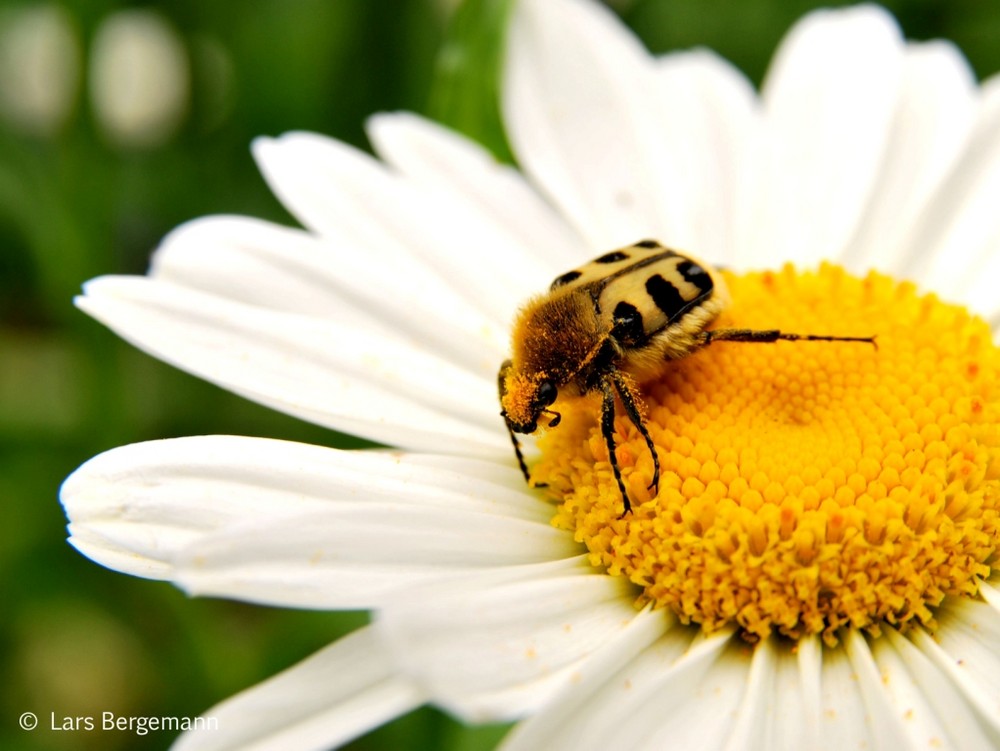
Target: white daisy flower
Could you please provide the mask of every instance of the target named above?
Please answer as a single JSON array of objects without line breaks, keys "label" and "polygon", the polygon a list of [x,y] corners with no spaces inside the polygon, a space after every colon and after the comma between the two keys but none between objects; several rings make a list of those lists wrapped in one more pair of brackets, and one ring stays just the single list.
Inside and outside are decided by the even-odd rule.
[{"label": "white daisy flower", "polygon": [[[1000,591],[993,568],[1000,535],[1000,353],[993,340],[1000,316],[994,281],[1000,277],[1000,84],[977,85],[960,53],[944,42],[906,43],[889,15],[872,6],[809,14],[784,39],[759,96],[736,70],[707,51],[651,57],[607,10],[586,0],[520,0],[510,28],[504,95],[505,123],[522,172],[496,164],[479,146],[411,114],[381,115],[369,123],[377,159],[335,141],[301,132],[255,142],[253,151],[272,189],[305,228],[292,230],[245,218],[213,217],[186,224],[165,238],[146,277],[105,277],[89,282],[77,305],[141,349],[242,395],[311,421],[397,447],[399,451],[348,452],[270,440],[220,436],[159,441],[116,449],[89,461],[67,480],[62,491],[73,545],[97,562],[122,572],[174,582],[188,592],[300,608],[372,609],[375,622],[280,675],[208,711],[220,728],[181,736],[180,749],[332,747],[427,702],[470,722],[523,719],[504,743],[507,748],[996,748],[1000,743]],[[643,385],[646,424],[657,445],[662,470],[657,494],[651,495],[652,458],[631,423],[618,421],[617,454],[635,509],[625,517],[591,399],[560,401],[563,424],[545,434],[531,472],[550,486],[545,494],[524,484],[498,412],[496,370],[510,348],[508,328],[519,303],[589,257],[647,236],[725,266],[732,299],[726,325],[878,336],[878,349],[858,344],[718,344],[678,362],[662,379]]]}]

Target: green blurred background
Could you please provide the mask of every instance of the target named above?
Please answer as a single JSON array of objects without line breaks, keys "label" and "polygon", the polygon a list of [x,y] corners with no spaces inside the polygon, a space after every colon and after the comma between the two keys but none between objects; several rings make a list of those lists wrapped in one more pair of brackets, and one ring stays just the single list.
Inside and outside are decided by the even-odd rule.
[{"label": "green blurred background", "polygon": [[[241,2],[67,0],[61,3],[0,2],[0,511],[0,749],[164,749],[172,739],[165,733],[47,731],[50,711],[58,717],[96,715],[191,716],[304,657],[365,621],[366,615],[292,612],[222,601],[189,599],[168,584],[145,581],[103,570],[68,547],[57,492],[61,480],[87,458],[115,446],[155,438],[212,433],[267,436],[340,446],[352,446],[350,439],[265,410],[134,351],[70,304],[83,280],[106,273],[144,273],[149,253],[166,232],[187,219],[219,211],[291,222],[257,175],[247,147],[254,135],[312,129],[364,147],[363,120],[379,110],[413,109],[463,129],[508,159],[495,106],[495,78],[507,1],[387,0],[245,0]],[[612,5],[655,52],[702,44],[716,49],[759,82],[778,39],[798,16],[821,3],[783,0],[623,0]],[[1000,69],[1000,4],[984,0],[901,0],[889,4],[909,38],[946,37],[961,46],[981,79]],[[161,53],[160,72],[174,70],[174,97],[157,96],[161,112],[115,111],[102,94],[102,82],[128,68],[109,53],[124,29],[145,33],[143,48]],[[467,728],[427,708],[352,743],[355,749],[491,749],[504,728]],[[26,733],[16,723],[25,710],[39,714],[43,728]]]}]

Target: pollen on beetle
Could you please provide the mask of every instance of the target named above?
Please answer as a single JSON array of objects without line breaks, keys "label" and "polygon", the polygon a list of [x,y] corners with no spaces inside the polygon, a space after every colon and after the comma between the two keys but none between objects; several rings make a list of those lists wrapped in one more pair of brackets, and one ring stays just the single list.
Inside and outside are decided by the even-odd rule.
[{"label": "pollen on beetle", "polygon": [[817,633],[833,645],[842,627],[859,628],[877,636],[881,624],[934,626],[934,610],[946,596],[976,596],[979,580],[990,575],[1000,543],[1000,353],[985,322],[962,309],[876,273],[858,279],[831,264],[804,274],[788,266],[780,271],[725,276],[733,299],[717,326],[777,329],[799,333],[877,337],[877,346],[846,342],[716,343],[674,364],[662,378],[642,385],[646,425],[658,449],[662,469],[657,496],[651,497],[652,460],[641,436],[626,417],[616,419],[617,454],[634,510],[620,519],[622,503],[596,417],[600,410],[591,396],[560,402],[562,425],[541,438],[542,458],[532,473],[561,501],[553,524],[570,530],[589,548],[591,563],[642,587],[641,602],[651,601],[709,632],[735,622],[751,640],[776,632],[794,638]]}]

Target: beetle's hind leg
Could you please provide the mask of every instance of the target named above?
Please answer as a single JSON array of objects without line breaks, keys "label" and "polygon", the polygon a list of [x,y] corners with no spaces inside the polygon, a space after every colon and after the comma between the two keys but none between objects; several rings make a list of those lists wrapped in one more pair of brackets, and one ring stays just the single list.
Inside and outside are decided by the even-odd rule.
[{"label": "beetle's hind leg", "polygon": [[640,433],[643,438],[650,453],[653,463],[653,478],[647,488],[652,491],[654,497],[658,492],[658,484],[660,476],[660,464],[657,449],[643,421],[638,398],[626,377],[617,371],[612,374],[615,387],[623,405],[627,416]]},{"label": "beetle's hind leg", "polygon": [[616,446],[614,436],[615,400],[615,389],[610,378],[605,377],[600,380],[600,386],[603,396],[601,418],[601,429],[609,454],[609,458],[615,479],[624,503],[624,509],[619,518],[624,518],[631,510],[631,504],[622,477],[615,450]]},{"label": "beetle's hind leg", "polygon": [[800,334],[785,332],[775,329],[758,330],[750,329],[715,329],[704,331],[700,336],[700,346],[707,346],[715,341],[728,341],[762,343],[772,343],[780,340],[789,341],[857,342],[870,344],[878,350],[875,336],[864,337],[805,334]]}]

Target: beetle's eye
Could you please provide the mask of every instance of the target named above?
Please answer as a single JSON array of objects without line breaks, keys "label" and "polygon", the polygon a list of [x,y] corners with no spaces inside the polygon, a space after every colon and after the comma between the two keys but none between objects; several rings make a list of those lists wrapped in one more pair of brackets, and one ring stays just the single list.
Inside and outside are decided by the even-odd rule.
[{"label": "beetle's eye", "polygon": [[550,405],[555,401],[557,394],[557,387],[550,381],[543,381],[539,386],[537,394],[537,403],[541,406],[546,406]]}]

